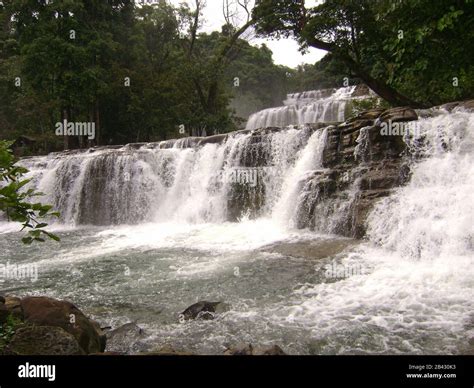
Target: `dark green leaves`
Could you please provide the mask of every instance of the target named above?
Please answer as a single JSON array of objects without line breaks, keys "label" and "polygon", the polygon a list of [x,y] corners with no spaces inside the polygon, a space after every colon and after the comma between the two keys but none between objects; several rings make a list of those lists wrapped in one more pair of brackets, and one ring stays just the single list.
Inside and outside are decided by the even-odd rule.
[{"label": "dark green leaves", "polygon": [[22,238],[22,242],[26,244],[30,244],[35,241],[41,242],[45,242],[44,236],[59,242],[58,236],[44,230],[48,223],[39,220],[59,216],[59,213],[51,211],[52,206],[39,203],[30,203],[29,200],[33,197],[44,195],[30,188],[26,188],[27,184],[30,183],[30,179],[22,179],[22,175],[26,173],[26,169],[15,165],[13,156],[9,148],[10,142],[0,141],[0,211],[6,213],[8,219],[22,224],[22,230],[28,229],[27,236]]}]

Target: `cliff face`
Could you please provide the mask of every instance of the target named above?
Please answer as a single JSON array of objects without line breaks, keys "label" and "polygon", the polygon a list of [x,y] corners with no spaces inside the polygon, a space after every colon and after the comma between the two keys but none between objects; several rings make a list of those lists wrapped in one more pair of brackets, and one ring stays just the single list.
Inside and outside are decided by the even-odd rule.
[{"label": "cliff face", "polygon": [[[302,207],[299,227],[309,227],[351,237],[362,237],[365,233],[365,220],[375,201],[389,194],[392,189],[407,182],[409,175],[409,169],[405,144],[400,135],[385,136],[381,135],[381,123],[390,121],[395,122],[405,122],[417,119],[417,114],[410,108],[397,108],[386,111],[378,110],[368,111],[337,126],[332,126],[328,132],[328,140],[323,155],[323,166],[328,169],[322,174],[317,174],[307,182],[307,199]],[[332,224],[327,225],[325,219],[333,218]]]}]

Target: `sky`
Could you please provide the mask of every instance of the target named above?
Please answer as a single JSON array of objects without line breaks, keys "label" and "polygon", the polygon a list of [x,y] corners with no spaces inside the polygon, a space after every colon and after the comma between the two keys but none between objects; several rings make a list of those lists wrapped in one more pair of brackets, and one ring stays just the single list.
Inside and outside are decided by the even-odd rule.
[{"label": "sky", "polygon": [[[321,50],[310,48],[308,52],[304,55],[300,53],[298,49],[299,45],[294,39],[281,39],[277,40],[252,38],[248,41],[253,45],[259,45],[264,43],[273,51],[273,59],[276,64],[283,65],[294,68],[303,63],[314,63],[321,59],[327,53]],[[216,30],[220,31],[221,27],[225,22],[222,10],[222,0],[207,0],[206,8],[202,11],[205,21],[201,30],[204,32],[210,32]],[[187,1],[192,10],[194,1],[190,0],[169,0],[174,6]],[[310,6],[317,1],[310,0],[306,2],[306,6]]]}]

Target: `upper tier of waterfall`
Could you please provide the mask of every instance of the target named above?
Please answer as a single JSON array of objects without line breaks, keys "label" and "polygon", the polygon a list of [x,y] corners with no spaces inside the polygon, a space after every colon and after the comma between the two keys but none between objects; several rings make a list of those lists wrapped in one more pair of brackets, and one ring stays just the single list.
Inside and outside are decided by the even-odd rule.
[{"label": "upper tier of waterfall", "polygon": [[283,106],[270,108],[254,113],[249,118],[245,129],[252,129],[272,127],[285,127],[289,125],[297,125],[324,122],[343,122],[347,115],[346,110],[348,101],[355,99],[367,98],[371,92],[366,90],[367,94],[355,93],[357,86],[350,86],[337,89],[325,89],[288,94]]}]

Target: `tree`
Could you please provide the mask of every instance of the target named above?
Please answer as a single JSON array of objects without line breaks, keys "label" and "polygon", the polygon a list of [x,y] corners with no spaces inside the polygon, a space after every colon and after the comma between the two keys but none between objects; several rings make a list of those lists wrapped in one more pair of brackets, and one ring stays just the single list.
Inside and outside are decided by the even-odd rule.
[{"label": "tree", "polygon": [[[181,8],[183,23],[189,27],[189,38],[184,40],[187,47],[187,58],[190,69],[195,68],[192,76],[193,82],[200,106],[200,122],[201,130],[207,128],[207,133],[211,133],[216,129],[222,132],[230,124],[228,108],[229,99],[223,92],[222,84],[225,70],[231,61],[232,51],[236,48],[236,44],[240,38],[254,23],[251,17],[248,0],[239,1],[235,4],[231,4],[228,0],[223,0],[223,12],[226,23],[221,34],[217,33],[211,34],[211,39],[219,44],[209,45],[204,34],[200,36],[198,35],[201,13],[205,2],[201,0],[195,0],[195,8],[193,12],[185,8]],[[236,5],[244,11],[245,19],[239,26],[235,23],[237,11],[235,9]],[[212,47],[214,50],[207,55],[203,56],[203,51]],[[199,62],[199,66],[192,66]]]},{"label": "tree", "polygon": [[[355,1],[341,0],[327,0],[314,7],[306,8],[304,0],[260,0],[254,9],[258,33],[274,36],[294,36],[300,43],[302,48],[313,47],[330,52],[336,59],[344,63],[352,72],[378,94],[393,105],[410,105],[414,107],[421,107],[429,105],[428,96],[415,95],[411,89],[405,87],[402,73],[416,70],[410,61],[418,62],[418,71],[421,63],[426,64],[430,61],[442,61],[446,58],[441,52],[447,45],[458,54],[462,43],[453,39],[454,33],[472,35],[472,29],[467,33],[465,28],[472,25],[472,17],[462,9],[472,6],[468,1],[459,1],[453,0],[433,3],[425,0],[419,0],[396,2],[385,0],[376,1],[366,0]],[[462,60],[458,63],[450,61],[452,66],[460,67],[459,73],[472,73],[472,66],[466,64],[468,53],[464,52]],[[414,49],[425,46],[438,48],[433,52],[425,50],[419,51]],[[421,36],[428,39],[429,43],[419,40]],[[400,31],[406,35],[400,39]],[[395,41],[405,39],[402,44]],[[409,50],[402,46],[410,46]],[[404,90],[412,93],[407,95]]]}]

